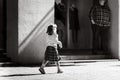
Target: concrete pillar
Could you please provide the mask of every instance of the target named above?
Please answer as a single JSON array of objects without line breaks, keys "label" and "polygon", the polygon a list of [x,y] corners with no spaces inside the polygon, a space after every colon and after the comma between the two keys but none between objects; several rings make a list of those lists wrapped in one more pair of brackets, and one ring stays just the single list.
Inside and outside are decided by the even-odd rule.
[{"label": "concrete pillar", "polygon": [[8,36],[7,43],[7,50],[9,55],[12,59],[13,61],[26,64],[34,64],[39,63],[43,60],[45,48],[46,48],[45,35],[47,27],[49,24],[54,23],[54,0],[12,0],[12,2],[9,0],[7,0],[7,31],[8,29],[7,38]]},{"label": "concrete pillar", "polygon": [[10,58],[11,56],[11,59],[15,61],[17,59],[18,53],[18,0],[14,0],[10,1],[11,0],[6,0],[6,9],[7,15],[6,13],[7,20],[6,18],[7,22],[6,20],[7,26],[7,54]]}]

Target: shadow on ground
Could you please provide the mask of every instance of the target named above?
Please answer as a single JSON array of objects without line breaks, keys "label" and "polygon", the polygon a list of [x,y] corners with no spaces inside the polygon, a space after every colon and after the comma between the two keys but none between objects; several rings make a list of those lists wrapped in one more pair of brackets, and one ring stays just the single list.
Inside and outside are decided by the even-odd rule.
[{"label": "shadow on ground", "polygon": [[32,76],[37,75],[41,75],[41,73],[36,73],[38,74],[16,74],[8,75],[4,75],[0,76],[1,77],[10,77],[23,76]]},{"label": "shadow on ground", "polygon": [[[40,64],[21,64],[8,62],[3,62],[5,63],[0,63],[0,67],[40,67],[42,65]],[[60,62],[60,65],[63,66],[86,66],[84,65],[80,65],[80,63],[94,63],[98,61],[71,61],[73,62],[70,61],[68,62]],[[55,66],[57,65],[53,62],[51,62],[46,65],[46,66],[50,67]],[[79,64],[78,65],[78,63],[79,63]]]}]

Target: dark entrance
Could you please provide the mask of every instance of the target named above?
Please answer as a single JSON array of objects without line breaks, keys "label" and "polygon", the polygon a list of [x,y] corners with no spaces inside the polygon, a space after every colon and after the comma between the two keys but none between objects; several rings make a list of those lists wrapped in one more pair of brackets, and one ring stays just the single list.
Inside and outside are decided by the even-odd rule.
[{"label": "dark entrance", "polygon": [[91,24],[89,17],[89,13],[91,8],[95,2],[97,0],[55,0],[55,23],[57,24],[58,28],[58,30],[59,40],[62,41],[63,45],[63,47],[60,53],[62,55],[102,55],[111,54],[107,52],[108,53],[101,51],[103,50],[98,51],[97,54],[92,52],[92,41],[93,35],[92,31]]},{"label": "dark entrance", "polygon": [[[90,9],[92,5],[92,0],[54,0],[56,1],[55,4],[55,23],[57,24],[58,28],[58,30],[59,40],[62,41],[63,45],[63,49],[61,50],[63,55],[66,54],[75,54],[73,55],[79,54],[77,55],[86,54],[91,54],[92,43],[91,39],[92,35],[90,34],[92,34],[88,14]],[[76,11],[75,13],[70,10],[72,10],[72,6],[75,6],[76,7]],[[74,14],[76,15],[71,15]],[[63,53],[64,52],[66,53]]]}]

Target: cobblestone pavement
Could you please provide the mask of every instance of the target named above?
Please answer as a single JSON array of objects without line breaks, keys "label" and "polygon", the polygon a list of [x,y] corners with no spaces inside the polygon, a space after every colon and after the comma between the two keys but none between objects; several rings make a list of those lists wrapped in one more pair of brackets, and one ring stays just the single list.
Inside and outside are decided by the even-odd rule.
[{"label": "cobblestone pavement", "polygon": [[64,72],[60,74],[57,74],[57,70],[56,66],[46,67],[45,68],[46,74],[42,74],[38,71],[39,67],[10,67],[0,67],[0,80],[120,80],[120,61],[116,60],[108,60],[106,61],[95,61],[87,62],[73,63],[69,64],[69,66],[65,65],[67,66],[61,66],[61,68]]}]

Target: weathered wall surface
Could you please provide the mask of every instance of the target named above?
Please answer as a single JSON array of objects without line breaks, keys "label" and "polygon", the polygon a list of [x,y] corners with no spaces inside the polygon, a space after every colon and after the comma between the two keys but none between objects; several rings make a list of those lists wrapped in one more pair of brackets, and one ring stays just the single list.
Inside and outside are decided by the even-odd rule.
[{"label": "weathered wall surface", "polygon": [[49,24],[54,22],[54,0],[12,0],[12,2],[9,0],[7,0],[7,48],[8,56],[10,56],[11,57],[13,61],[23,63],[32,63],[32,64],[36,63],[40,63],[42,60],[44,56],[45,47],[46,47],[45,39],[45,35],[46,29]]},{"label": "weathered wall surface", "polygon": [[19,62],[32,63],[38,63],[42,61],[40,60],[42,60],[44,56],[44,52],[46,47],[45,36],[46,29],[49,24],[54,22],[54,0],[19,0],[19,17],[18,15],[19,19],[18,23],[19,33],[19,55],[18,53],[19,59],[18,57],[19,61]]}]

